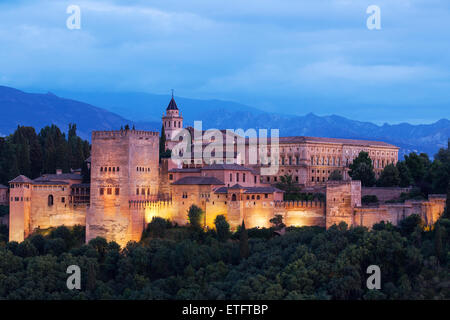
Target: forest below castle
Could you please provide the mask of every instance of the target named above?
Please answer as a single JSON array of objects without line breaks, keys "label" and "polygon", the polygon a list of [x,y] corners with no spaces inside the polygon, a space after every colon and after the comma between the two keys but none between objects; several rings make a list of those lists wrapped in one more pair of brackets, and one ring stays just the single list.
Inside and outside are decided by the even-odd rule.
[{"label": "forest below castle", "polygon": [[[21,243],[6,242],[5,228],[1,229],[0,250],[0,299],[364,299],[450,299],[450,221],[447,212],[433,228],[425,227],[419,216],[413,215],[402,221],[398,227],[383,222],[375,225],[371,231],[361,227],[348,228],[345,222],[327,229],[316,227],[286,228],[285,234],[280,236],[275,233],[282,225],[282,219],[272,219],[273,227],[265,229],[245,229],[245,224],[232,234],[223,215],[216,219],[216,229],[205,231],[200,227],[201,211],[191,207],[198,215],[189,214],[190,226],[179,227],[161,218],[154,218],[147,227],[140,242],[130,242],[122,249],[114,242],[108,242],[101,237],[84,244],[84,227],[60,227],[50,230],[39,230]],[[66,288],[67,269],[72,264],[81,268],[81,290]],[[381,290],[367,289],[367,268],[371,265],[378,265],[381,271]]]}]

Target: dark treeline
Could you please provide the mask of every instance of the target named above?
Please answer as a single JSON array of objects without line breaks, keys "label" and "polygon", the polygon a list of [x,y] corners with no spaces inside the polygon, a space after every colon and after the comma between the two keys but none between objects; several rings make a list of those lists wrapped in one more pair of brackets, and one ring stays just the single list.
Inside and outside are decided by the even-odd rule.
[{"label": "dark treeline", "polygon": [[[274,236],[274,230],[282,225],[280,219],[271,219],[274,227],[265,229],[245,229],[245,224],[232,234],[224,217],[216,219],[216,230],[205,231],[201,229],[201,213],[198,209],[189,211],[190,226],[179,227],[161,218],[155,218],[147,227],[140,243],[130,242],[123,250],[114,242],[108,242],[101,237],[84,244],[84,227],[71,228],[59,227],[44,235],[39,231],[21,243],[0,241],[0,299],[369,299],[450,299],[450,221],[447,216],[440,219],[434,228],[425,228],[419,216],[413,215],[402,221],[398,227],[383,223],[376,224],[371,232],[363,227],[348,228],[344,223],[327,229],[316,227],[287,228],[284,236]],[[70,290],[66,288],[67,268],[72,264],[81,268],[81,290]],[[378,265],[381,271],[381,290],[368,290],[366,283],[368,276],[367,267],[371,265]]]},{"label": "dark treeline", "polygon": [[90,156],[90,145],[88,141],[83,140],[76,135],[76,124],[70,124],[67,136],[55,125],[43,127],[38,135],[33,127],[18,126],[14,133],[4,138],[0,138],[0,183],[7,185],[8,182],[20,174],[24,175],[32,179],[39,177],[42,173],[55,173],[56,169],[62,169],[64,173],[68,172],[72,169],[82,169],[85,174],[87,169],[85,161]]}]

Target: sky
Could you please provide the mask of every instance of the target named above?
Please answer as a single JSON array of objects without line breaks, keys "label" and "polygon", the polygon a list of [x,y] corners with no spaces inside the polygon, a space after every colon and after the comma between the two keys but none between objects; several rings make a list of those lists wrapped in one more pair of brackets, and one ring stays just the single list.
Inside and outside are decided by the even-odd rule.
[{"label": "sky", "polygon": [[[430,123],[450,116],[450,1],[446,0],[272,0],[116,0],[13,0],[0,0],[0,84],[32,92],[63,91],[141,92],[168,94],[173,87],[176,95],[190,98],[231,100],[272,112],[303,115],[311,112],[320,115],[336,114],[357,120],[379,123]],[[380,7],[381,29],[369,30],[365,24],[370,14],[365,12],[370,4]],[[69,5],[78,5],[81,11],[80,29],[67,29],[66,22],[70,15],[66,11]]]}]

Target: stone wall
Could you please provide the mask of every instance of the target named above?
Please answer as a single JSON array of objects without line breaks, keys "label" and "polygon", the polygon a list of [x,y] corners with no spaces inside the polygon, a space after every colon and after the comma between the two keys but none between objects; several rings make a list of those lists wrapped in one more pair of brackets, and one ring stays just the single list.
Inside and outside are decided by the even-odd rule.
[{"label": "stone wall", "polygon": [[363,187],[362,190],[362,196],[373,195],[377,196],[378,200],[381,202],[389,201],[390,200],[397,199],[400,197],[401,193],[406,193],[411,191],[411,188],[399,188],[391,187],[393,188],[379,187]]},{"label": "stone wall", "polygon": [[115,241],[123,247],[130,240],[140,241],[145,222],[145,214],[143,210],[134,211],[130,210],[130,200],[141,201],[154,198],[158,194],[159,184],[158,178],[159,174],[159,134],[154,132],[130,130],[122,130],[120,131],[93,131],[92,136],[90,205],[86,221],[86,240],[88,241],[98,236],[104,237],[109,241]]}]

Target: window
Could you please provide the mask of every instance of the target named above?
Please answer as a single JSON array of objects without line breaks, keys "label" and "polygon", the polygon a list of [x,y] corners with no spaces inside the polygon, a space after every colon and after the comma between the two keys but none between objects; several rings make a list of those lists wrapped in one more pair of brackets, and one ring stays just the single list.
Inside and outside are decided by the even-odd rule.
[{"label": "window", "polygon": [[120,167],[117,167],[117,172],[121,171],[120,170]]},{"label": "window", "polygon": [[120,191],[120,189],[119,188],[115,188],[115,195],[119,195]]},{"label": "window", "polygon": [[100,195],[104,195],[104,188],[100,188]]},{"label": "window", "polygon": [[257,181],[257,176],[254,176],[254,182],[256,185]]},{"label": "window", "polygon": [[103,172],[103,167],[100,167],[100,172]]},{"label": "window", "polygon": [[107,188],[107,193],[108,195],[112,195],[112,188]]},{"label": "window", "polygon": [[260,200],[260,195],[257,195],[257,200]]},{"label": "window", "polygon": [[236,182],[239,182],[239,173],[236,173]]},{"label": "window", "polygon": [[171,174],[169,174],[169,180],[173,180],[173,175]]},{"label": "window", "polygon": [[268,198],[268,194],[266,194],[263,196],[267,199]]},{"label": "window", "polygon": [[229,181],[232,182],[232,173],[230,173],[229,176]]},{"label": "window", "polygon": [[62,197],[61,199],[61,203],[65,203],[65,197]]},{"label": "window", "polygon": [[48,206],[53,206],[54,200],[53,195],[49,195],[48,198]]},{"label": "window", "polygon": [[136,188],[136,195],[139,195],[139,188]]},{"label": "window", "polygon": [[246,180],[246,176],[244,172],[243,174],[243,182],[247,181]]},{"label": "window", "polygon": [[233,194],[232,197],[231,201],[237,201],[236,198],[236,194]]}]

